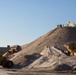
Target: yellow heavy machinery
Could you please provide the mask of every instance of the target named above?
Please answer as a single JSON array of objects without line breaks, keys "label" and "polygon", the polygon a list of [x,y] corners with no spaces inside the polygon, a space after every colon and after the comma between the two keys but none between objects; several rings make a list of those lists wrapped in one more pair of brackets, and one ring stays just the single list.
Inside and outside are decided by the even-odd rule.
[{"label": "yellow heavy machinery", "polygon": [[10,49],[9,51],[2,55],[0,53],[0,65],[2,65],[4,67],[9,68],[13,67],[14,64],[13,61],[9,60],[8,57],[10,55],[17,52],[15,49]]},{"label": "yellow heavy machinery", "polygon": [[67,22],[66,26],[71,27],[76,27],[76,24],[72,22],[68,21],[70,22]]},{"label": "yellow heavy machinery", "polygon": [[75,56],[76,56],[76,43],[75,42],[71,42],[71,43],[64,44],[64,47],[69,51],[70,55]]}]

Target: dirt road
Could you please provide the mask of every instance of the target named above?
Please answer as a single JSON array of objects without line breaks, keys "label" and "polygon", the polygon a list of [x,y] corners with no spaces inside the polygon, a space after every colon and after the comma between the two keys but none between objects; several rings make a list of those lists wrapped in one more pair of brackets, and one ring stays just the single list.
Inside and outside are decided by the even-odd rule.
[{"label": "dirt road", "polygon": [[40,72],[42,73],[36,72],[24,72],[26,71],[22,72],[21,71],[19,72],[18,70],[18,72],[14,69],[7,69],[0,66],[0,75],[65,75],[63,74],[68,75],[76,75],[76,72],[75,74],[69,73],[50,73]]},{"label": "dirt road", "polygon": [[2,67],[1,65],[0,67],[0,75],[10,75],[10,73],[15,74],[13,73],[17,73],[11,69],[7,69]]}]

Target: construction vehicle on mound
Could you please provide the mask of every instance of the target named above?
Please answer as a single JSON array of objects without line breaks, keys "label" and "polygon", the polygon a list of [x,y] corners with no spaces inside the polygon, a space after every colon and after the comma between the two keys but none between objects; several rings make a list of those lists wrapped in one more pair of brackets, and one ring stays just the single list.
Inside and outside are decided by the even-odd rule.
[{"label": "construction vehicle on mound", "polygon": [[66,26],[69,27],[76,27],[76,24],[73,22],[69,22],[71,21],[67,22]]},{"label": "construction vehicle on mound", "polygon": [[3,53],[5,54],[0,53],[0,65],[1,65],[6,68],[12,68],[14,64],[12,60],[8,59],[9,56],[19,51],[15,48],[11,48],[7,51],[9,52]]},{"label": "construction vehicle on mound", "polygon": [[76,56],[76,42],[69,42],[71,43],[64,44],[64,47],[69,51],[69,55]]}]

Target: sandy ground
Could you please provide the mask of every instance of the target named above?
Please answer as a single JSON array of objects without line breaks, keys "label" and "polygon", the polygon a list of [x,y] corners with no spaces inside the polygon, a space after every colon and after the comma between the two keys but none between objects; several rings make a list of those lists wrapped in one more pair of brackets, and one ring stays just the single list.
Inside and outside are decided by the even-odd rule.
[{"label": "sandy ground", "polygon": [[76,74],[66,73],[34,73],[36,72],[32,73],[28,73],[22,72],[24,73],[13,73],[15,74],[11,73],[10,75],[65,75],[63,74],[68,75],[76,75]]},{"label": "sandy ground", "polygon": [[76,74],[66,73],[51,73],[39,72],[31,72],[27,71],[29,72],[23,71],[24,72],[18,71],[15,69],[7,69],[0,66],[0,75],[65,75],[63,74],[68,75],[76,75]]},{"label": "sandy ground", "polygon": [[17,73],[16,70],[12,69],[8,69],[4,68],[1,66],[0,67],[0,75],[8,75]]}]

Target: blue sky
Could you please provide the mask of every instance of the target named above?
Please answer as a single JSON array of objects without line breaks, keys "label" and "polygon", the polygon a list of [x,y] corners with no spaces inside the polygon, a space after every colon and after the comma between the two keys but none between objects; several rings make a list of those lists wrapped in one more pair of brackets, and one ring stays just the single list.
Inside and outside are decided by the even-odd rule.
[{"label": "blue sky", "polygon": [[55,28],[56,28],[57,24],[66,24],[66,22],[71,21],[76,23],[76,0],[0,0],[0,46],[14,45],[16,44],[23,45],[33,41],[34,40],[41,36],[45,34],[49,31]]}]

